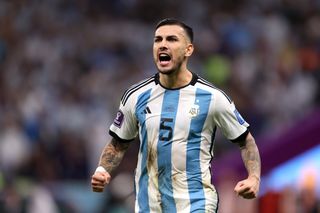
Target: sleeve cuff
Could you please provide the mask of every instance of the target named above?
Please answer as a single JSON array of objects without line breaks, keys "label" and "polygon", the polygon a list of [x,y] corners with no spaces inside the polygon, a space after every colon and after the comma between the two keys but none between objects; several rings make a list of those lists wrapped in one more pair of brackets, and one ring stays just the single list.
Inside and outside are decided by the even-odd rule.
[{"label": "sleeve cuff", "polygon": [[116,140],[120,142],[125,143],[132,142],[134,139],[135,138],[131,139],[124,139],[120,138],[117,134],[110,130],[109,131],[109,135],[111,136]]},{"label": "sleeve cuff", "polygon": [[236,143],[243,142],[246,138],[249,133],[249,130],[248,129],[238,137],[230,141],[233,143]]}]

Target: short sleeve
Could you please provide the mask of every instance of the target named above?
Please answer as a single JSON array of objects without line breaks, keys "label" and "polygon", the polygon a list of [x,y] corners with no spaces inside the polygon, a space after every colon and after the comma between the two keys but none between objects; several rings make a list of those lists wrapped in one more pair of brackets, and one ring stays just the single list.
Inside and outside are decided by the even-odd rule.
[{"label": "short sleeve", "polygon": [[217,126],[222,132],[227,139],[232,140],[233,140],[239,137],[248,130],[249,124],[245,121],[241,115],[237,110],[234,104],[223,92],[219,91],[217,91],[216,95],[212,98],[214,98],[214,121]]},{"label": "short sleeve", "polygon": [[128,102],[124,105],[121,101],[118,112],[116,114],[113,122],[110,127],[109,132],[110,135],[116,139],[123,142],[129,142],[133,140],[134,140],[138,133],[138,127],[136,118],[134,114],[134,109],[133,106],[135,105]]}]

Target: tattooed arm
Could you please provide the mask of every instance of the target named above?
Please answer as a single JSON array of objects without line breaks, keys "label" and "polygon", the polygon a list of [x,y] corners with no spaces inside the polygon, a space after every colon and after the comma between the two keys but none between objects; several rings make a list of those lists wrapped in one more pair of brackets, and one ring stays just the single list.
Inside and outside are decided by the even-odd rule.
[{"label": "tattooed arm", "polygon": [[243,161],[248,173],[248,178],[237,183],[237,184],[234,190],[237,194],[238,195],[243,197],[244,198],[249,199],[256,198],[258,194],[260,182],[261,164],[259,152],[257,146],[253,137],[249,132],[245,140],[240,142],[239,144]]},{"label": "tattooed arm", "polygon": [[97,192],[101,192],[104,190],[104,186],[109,183],[111,178],[110,174],[120,163],[123,157],[129,146],[129,143],[122,143],[118,141],[113,138],[110,143],[107,144],[104,148],[102,153],[100,157],[99,165],[97,169],[93,175],[91,181],[91,183],[93,191]]},{"label": "tattooed arm", "polygon": [[107,172],[111,173],[120,163],[123,157],[129,146],[129,143],[123,143],[119,142],[113,138],[110,143],[106,145],[101,155],[99,163],[99,166],[102,166]]}]

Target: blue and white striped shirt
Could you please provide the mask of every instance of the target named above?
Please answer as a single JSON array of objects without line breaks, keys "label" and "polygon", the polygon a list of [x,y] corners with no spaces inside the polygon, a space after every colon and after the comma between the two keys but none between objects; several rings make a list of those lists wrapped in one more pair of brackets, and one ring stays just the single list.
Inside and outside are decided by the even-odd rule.
[{"label": "blue and white striped shirt", "polygon": [[232,140],[237,138],[247,131],[248,124],[237,111],[233,103],[223,92],[195,74],[187,86],[177,89],[167,89],[160,84],[158,73],[152,77],[141,82],[129,88],[122,97],[119,110],[110,130],[111,135],[121,141],[127,142],[132,141],[139,133],[140,147],[135,177],[136,199],[135,212],[216,212],[218,199],[216,191],[211,182],[210,162],[213,156],[213,144],[216,127],[220,128],[226,138]]}]

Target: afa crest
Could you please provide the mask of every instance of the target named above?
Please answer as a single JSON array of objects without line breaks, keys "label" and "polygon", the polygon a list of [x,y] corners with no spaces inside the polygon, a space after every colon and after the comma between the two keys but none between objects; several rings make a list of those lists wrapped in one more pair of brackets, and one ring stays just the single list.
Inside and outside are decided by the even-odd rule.
[{"label": "afa crest", "polygon": [[190,109],[188,113],[190,118],[193,118],[199,115],[200,112],[199,105],[194,104]]}]

